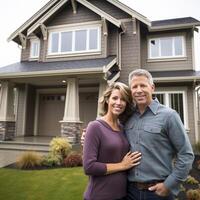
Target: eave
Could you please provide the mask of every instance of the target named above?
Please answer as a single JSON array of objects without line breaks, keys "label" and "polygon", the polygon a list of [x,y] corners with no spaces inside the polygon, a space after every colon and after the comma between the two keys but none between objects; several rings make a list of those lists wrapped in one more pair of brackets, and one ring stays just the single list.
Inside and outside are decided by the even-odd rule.
[{"label": "eave", "polygon": [[134,18],[135,18],[142,22],[148,26],[151,26],[151,22],[148,18],[144,16],[132,9],[121,2],[117,0],[106,0],[110,3],[114,5],[124,11],[130,15]]},{"label": "eave", "polygon": [[162,26],[148,27],[149,32],[162,31],[171,30],[184,29],[193,28],[197,26],[200,26],[200,23],[186,23],[188,24],[184,24],[172,25]]},{"label": "eave", "polygon": [[10,41],[15,39],[19,34],[20,33],[21,33],[27,29],[30,25],[34,23],[34,21],[35,21],[50,8],[57,2],[59,1],[57,0],[52,0],[50,1],[45,5],[37,12],[29,19],[15,31],[8,37],[7,41],[10,42]]}]

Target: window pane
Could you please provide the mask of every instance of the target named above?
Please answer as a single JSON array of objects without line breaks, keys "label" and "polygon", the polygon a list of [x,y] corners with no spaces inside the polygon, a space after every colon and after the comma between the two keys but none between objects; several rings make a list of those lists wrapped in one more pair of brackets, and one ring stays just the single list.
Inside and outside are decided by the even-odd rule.
[{"label": "window pane", "polygon": [[152,96],[158,99],[158,100],[161,104],[165,104],[164,99],[164,94],[161,94],[157,93]]},{"label": "window pane", "polygon": [[61,52],[73,51],[72,50],[72,32],[62,32],[61,35]]},{"label": "window pane", "polygon": [[85,30],[78,30],[80,31],[75,31],[75,51],[81,51],[86,50],[86,45],[87,31]]},{"label": "window pane", "polygon": [[161,46],[161,56],[172,56],[173,54],[173,52],[172,47],[173,49],[172,42],[172,38],[162,38],[161,40],[160,38]]},{"label": "window pane", "polygon": [[174,94],[169,94],[169,100],[171,109],[172,108],[178,112],[183,123],[184,123],[184,119],[183,104],[183,94],[179,93],[172,93]]},{"label": "window pane", "polygon": [[31,57],[38,57],[39,55],[39,42],[35,42],[35,41],[31,43]]},{"label": "window pane", "polygon": [[89,33],[90,34],[89,39],[89,49],[97,49],[98,47],[97,48],[98,36],[98,30],[96,29],[91,29]]},{"label": "window pane", "polygon": [[51,46],[51,51],[52,53],[57,52],[58,52],[59,38],[59,33],[52,33]]},{"label": "window pane", "polygon": [[175,54],[176,56],[183,55],[183,48],[182,37],[175,37],[174,40]]},{"label": "window pane", "polygon": [[150,43],[151,57],[159,57],[159,43],[158,39],[153,39],[155,40],[151,40]]}]

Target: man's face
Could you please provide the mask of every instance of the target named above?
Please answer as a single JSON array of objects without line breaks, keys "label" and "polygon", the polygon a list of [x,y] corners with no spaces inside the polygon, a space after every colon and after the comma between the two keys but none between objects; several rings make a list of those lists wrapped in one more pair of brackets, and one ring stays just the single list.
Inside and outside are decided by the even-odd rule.
[{"label": "man's face", "polygon": [[131,85],[131,90],[132,96],[136,103],[139,108],[144,108],[150,104],[152,100],[152,94],[154,91],[154,85],[151,85],[148,80],[146,76],[135,76],[132,78]]}]

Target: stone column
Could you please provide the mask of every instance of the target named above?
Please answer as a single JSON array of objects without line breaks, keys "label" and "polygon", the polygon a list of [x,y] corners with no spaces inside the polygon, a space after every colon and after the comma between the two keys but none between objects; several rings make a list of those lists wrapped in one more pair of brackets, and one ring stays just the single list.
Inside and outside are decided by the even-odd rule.
[{"label": "stone column", "polygon": [[[99,84],[99,95],[98,98],[99,96],[98,100],[103,94],[103,93],[106,89],[108,85],[107,82],[102,80]],[[100,116],[101,110],[98,102],[97,113],[97,118],[101,117]]]},{"label": "stone column", "polygon": [[15,136],[15,124],[14,107],[14,92],[13,90],[14,86],[15,85],[7,81],[3,81],[1,82],[0,101],[0,140],[13,140]]},{"label": "stone column", "polygon": [[61,136],[66,137],[69,141],[70,143],[74,144],[78,144],[80,143],[80,139],[82,127],[82,122],[80,121],[79,114],[79,97],[78,80],[75,78],[69,78],[67,81],[67,86],[65,103],[65,107],[63,120],[61,122]]}]

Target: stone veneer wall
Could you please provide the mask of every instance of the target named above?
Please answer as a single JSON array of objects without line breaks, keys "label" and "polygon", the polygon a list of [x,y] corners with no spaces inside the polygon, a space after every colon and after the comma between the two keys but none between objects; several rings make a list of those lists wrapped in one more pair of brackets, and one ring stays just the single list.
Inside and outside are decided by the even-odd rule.
[{"label": "stone veneer wall", "polygon": [[61,122],[61,135],[62,137],[66,137],[69,141],[70,143],[74,145],[75,144],[80,144],[81,133],[82,131],[82,123],[80,122],[81,123],[73,122]]},{"label": "stone veneer wall", "polygon": [[15,122],[1,121],[0,122],[0,141],[11,140],[13,140],[15,136]]}]

